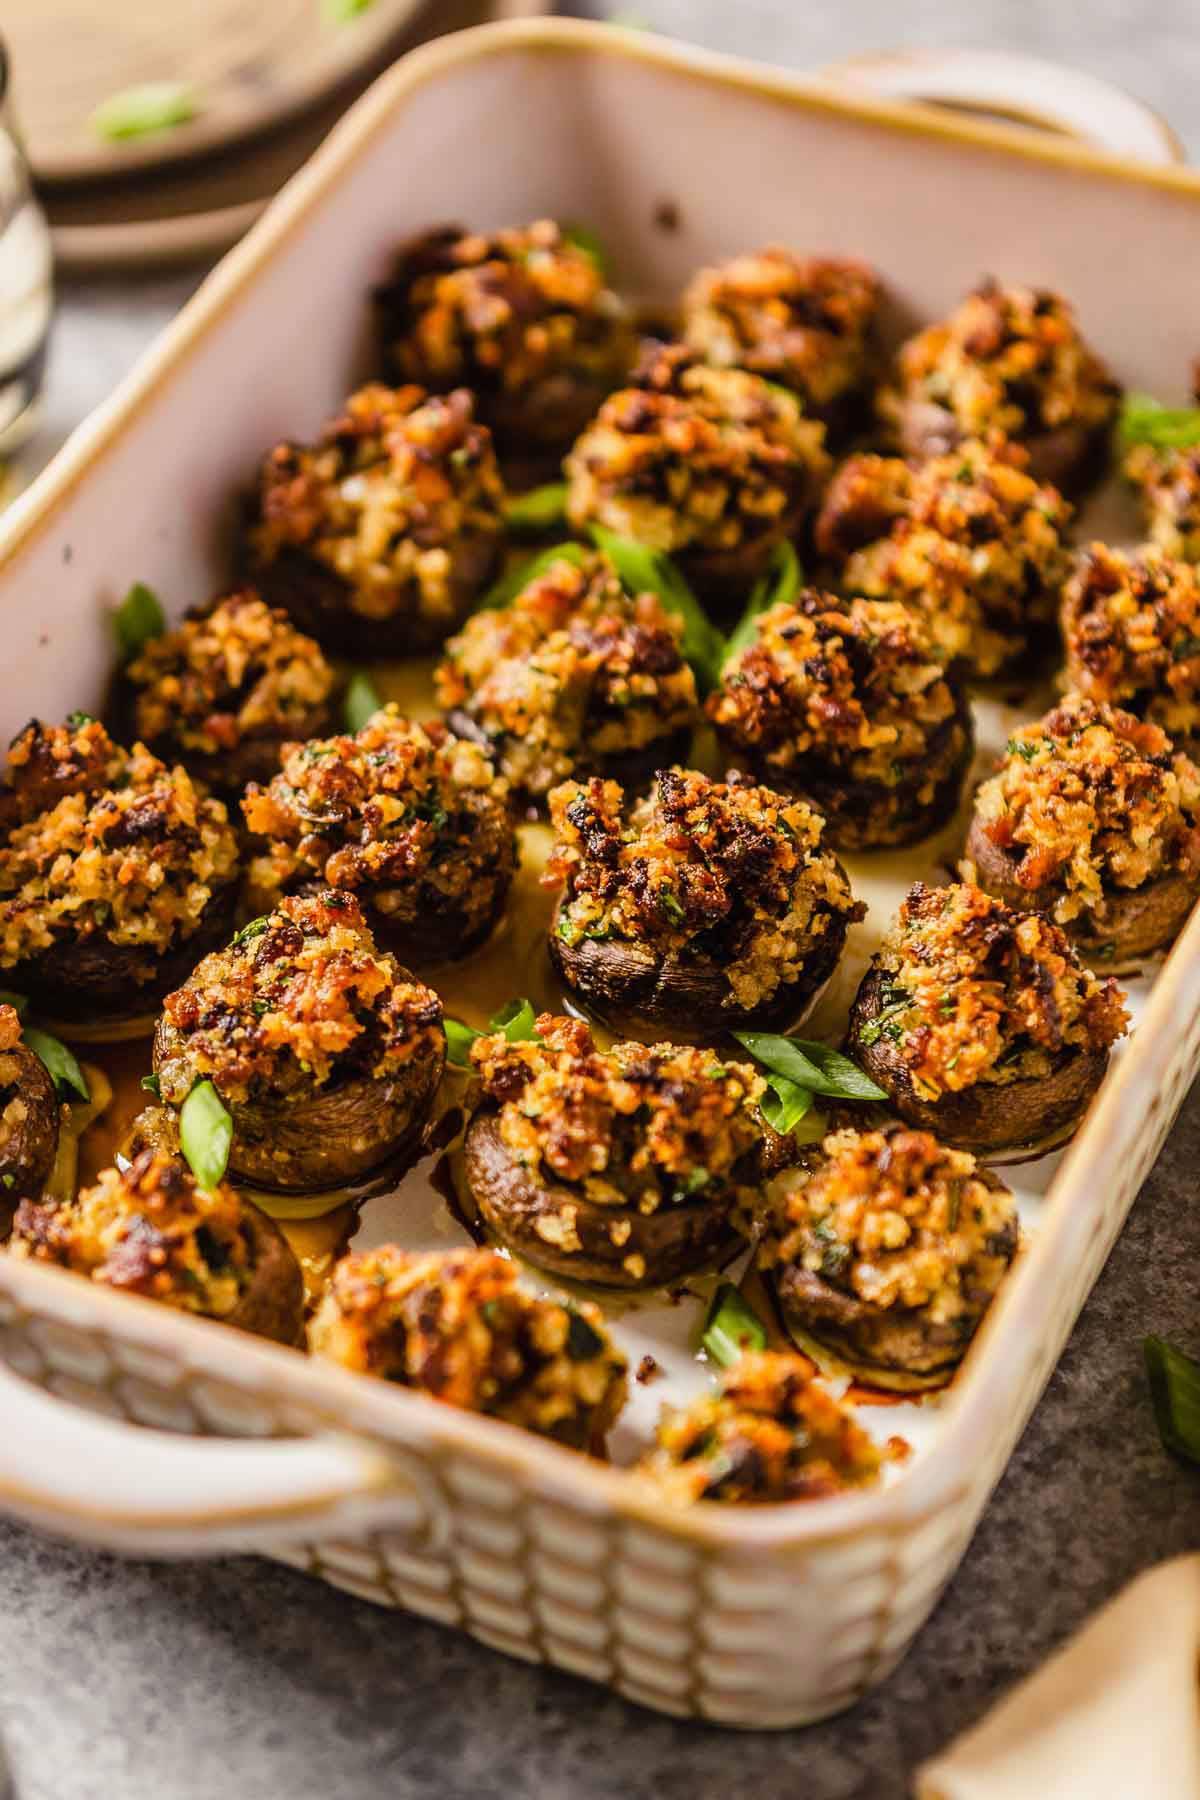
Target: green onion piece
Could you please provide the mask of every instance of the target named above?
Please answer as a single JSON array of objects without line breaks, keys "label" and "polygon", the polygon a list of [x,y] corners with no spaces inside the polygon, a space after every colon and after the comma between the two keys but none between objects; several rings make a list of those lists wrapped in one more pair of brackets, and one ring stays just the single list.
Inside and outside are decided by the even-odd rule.
[{"label": "green onion piece", "polygon": [[446,1016],[443,1022],[447,1046],[447,1060],[453,1067],[466,1068],[470,1067],[470,1050],[474,1043],[484,1034],[456,1019]]},{"label": "green onion piece", "polygon": [[29,1001],[27,996],[14,991],[0,989],[0,1004],[6,1004],[12,1006],[17,1013],[19,1018],[23,1018],[28,1008]]},{"label": "green onion piece", "polygon": [[225,1173],[233,1132],[233,1122],[211,1080],[203,1080],[191,1090],[180,1111],[179,1126],[181,1149],[200,1188],[210,1191],[218,1185]]},{"label": "green onion piece", "polygon": [[759,617],[777,603],[792,602],[802,586],[803,571],[795,550],[790,540],[777,545],[767,569],[754,586],[745,610],[727,641],[724,658],[724,666],[749,647],[756,637]]},{"label": "green onion piece", "polygon": [[26,1028],[23,1033],[23,1041],[44,1064],[51,1076],[58,1094],[65,1098],[72,1094],[85,1101],[91,1097],[88,1083],[75,1057],[68,1047],[55,1037],[38,1029]]},{"label": "green onion piece", "polygon": [[237,931],[230,943],[230,948],[239,947],[251,941],[264,934],[268,928],[271,914],[257,916]]},{"label": "green onion piece", "polygon": [[166,628],[166,620],[162,605],[156,593],[144,583],[137,582],[132,585],[114,616],[114,624],[120,652],[124,661],[131,661],[149,640],[163,635]]},{"label": "green onion piece", "polygon": [[151,1073],[142,1077],[140,1083],[141,1089],[149,1093],[157,1099],[161,1099],[160,1077],[155,1073]]},{"label": "green onion piece", "polygon": [[1200,443],[1200,407],[1182,408],[1168,408],[1147,394],[1133,393],[1126,396],[1120,417],[1119,432],[1122,442],[1127,445],[1145,443],[1161,449],[1186,448]]},{"label": "green onion piece", "polygon": [[490,1018],[488,1025],[488,1032],[502,1031],[508,1042],[528,1041],[536,1036],[536,1015],[531,1001],[525,997],[509,1002]]},{"label": "green onion piece", "polygon": [[682,575],[669,558],[630,539],[622,537],[594,524],[590,529],[592,537],[614,565],[623,584],[632,595],[649,591],[657,595],[665,609],[683,621],[682,653],[694,672],[702,692],[708,692],[717,684],[725,652],[724,638],[711,623],[699,601]]},{"label": "green onion piece", "polygon": [[709,1358],[724,1369],[735,1365],[746,1350],[761,1351],[767,1347],[767,1333],[761,1319],[735,1286],[728,1282],[721,1282],[714,1293],[703,1328],[700,1341]]},{"label": "green onion piece", "polygon": [[602,276],[607,276],[609,268],[609,259],[600,238],[590,227],[576,222],[562,225],[562,234],[565,240],[571,243],[590,258]]},{"label": "green onion piece", "polygon": [[494,610],[510,604],[528,585],[544,574],[558,561],[566,561],[577,567],[583,567],[589,553],[585,546],[573,541],[567,541],[548,548],[517,564],[497,579],[480,603],[480,610]]},{"label": "green onion piece", "polygon": [[1159,1432],[1164,1446],[1174,1454],[1191,1463],[1200,1464],[1200,1364],[1162,1338],[1149,1335],[1144,1341],[1144,1355]]},{"label": "green onion piece", "polygon": [[70,712],[67,716],[66,723],[73,730],[78,730],[91,723],[96,722],[95,716],[85,711],[77,709]]},{"label": "green onion piece", "polygon": [[118,140],[140,137],[168,129],[191,120],[198,110],[196,97],[191,87],[180,81],[163,80],[136,85],[111,95],[92,112],[90,121],[94,130],[105,139]]},{"label": "green onion piece", "polygon": [[752,1032],[734,1032],[733,1036],[762,1066],[817,1094],[852,1100],[878,1100],[886,1098],[885,1092],[850,1059],[822,1044],[777,1035]]},{"label": "green onion piece", "polygon": [[320,0],[321,17],[326,24],[337,25],[348,23],[365,13],[373,5],[373,0]]},{"label": "green onion piece", "polygon": [[565,524],[567,487],[565,483],[558,482],[543,485],[508,500],[503,511],[509,531],[516,536],[536,537]]},{"label": "green onion piece", "polygon": [[767,1079],[768,1092],[759,1105],[764,1120],[779,1134],[787,1135],[811,1109],[813,1097],[811,1090],[798,1084],[779,1074],[770,1074]]},{"label": "green onion piece", "polygon": [[364,728],[369,721],[382,707],[383,703],[370,677],[362,672],[357,672],[351,678],[347,686],[343,703],[343,713],[346,730],[351,733],[356,733]]}]

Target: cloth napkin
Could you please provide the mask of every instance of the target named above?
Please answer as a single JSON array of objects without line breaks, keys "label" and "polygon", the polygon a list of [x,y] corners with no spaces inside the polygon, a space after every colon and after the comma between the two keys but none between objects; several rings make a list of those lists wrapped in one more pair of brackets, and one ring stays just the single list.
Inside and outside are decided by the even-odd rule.
[{"label": "cloth napkin", "polygon": [[1069,1644],[917,1775],[916,1800],[1200,1800],[1200,1554],[1177,1557],[1137,1579],[1103,1610]]}]

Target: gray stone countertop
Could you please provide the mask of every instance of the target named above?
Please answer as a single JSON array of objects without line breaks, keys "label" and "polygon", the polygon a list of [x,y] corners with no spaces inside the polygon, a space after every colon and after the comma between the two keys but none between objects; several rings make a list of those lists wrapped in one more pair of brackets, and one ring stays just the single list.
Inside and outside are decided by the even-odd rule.
[{"label": "gray stone countertop", "polygon": [[[1040,1661],[1137,1570],[1198,1543],[1200,1480],[1170,1460],[1158,1443],[1141,1368],[1141,1335],[1150,1330],[1198,1345],[1200,1094],[1193,1092],[953,1584],[912,1652],[886,1686],[843,1717],[801,1732],[743,1736],[657,1718],[574,1679],[508,1661],[455,1633],[362,1603],[257,1559],[156,1566],[91,1555],[0,1524],[0,1721],[23,1800],[396,1800],[427,1794],[450,1800],[601,1800],[705,1800],[750,1793],[760,1800],[901,1800],[914,1767]],[[1200,24],[1190,0],[1163,0],[1151,13],[1128,0],[917,0],[902,11],[879,0],[849,0],[825,9],[794,0],[641,0],[635,11],[649,25],[714,45],[809,67],[848,52],[908,43],[992,45],[1055,57],[1117,80],[1161,109],[1200,157]],[[110,387],[190,290],[195,277],[171,276],[138,284],[70,286],[63,297],[40,448],[47,452]]]}]

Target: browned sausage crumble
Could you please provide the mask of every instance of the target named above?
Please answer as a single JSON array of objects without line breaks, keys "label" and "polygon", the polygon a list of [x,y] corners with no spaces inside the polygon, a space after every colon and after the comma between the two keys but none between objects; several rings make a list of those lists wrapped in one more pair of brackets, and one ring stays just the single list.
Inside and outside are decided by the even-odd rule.
[{"label": "browned sausage crumble", "polygon": [[721,1377],[719,1389],[684,1408],[664,1408],[655,1446],[638,1465],[673,1503],[685,1505],[702,1499],[737,1504],[819,1499],[873,1484],[880,1477],[881,1453],[844,1405],[814,1381],[811,1362],[798,1354],[770,1351],[746,1354]]},{"label": "browned sausage crumble", "polygon": [[946,658],[964,657],[979,674],[991,674],[1025,649],[1031,634],[1051,626],[1071,561],[1065,533],[1073,510],[1053,486],[1035,481],[1026,471],[1024,451],[1016,444],[967,441],[950,453],[913,466],[899,459],[868,455],[854,457],[842,465],[828,490],[817,525],[817,546],[837,569],[846,591],[905,603],[925,614],[935,643]]},{"label": "browned sausage crumble", "polygon": [[1112,978],[1101,979],[1082,966],[1061,927],[1039,913],[1018,913],[968,882],[935,889],[918,882],[910,891],[874,962],[884,979],[883,1005],[877,1017],[859,1032],[860,1043],[886,1037],[906,1069],[917,1097],[929,1101],[983,1082],[998,1085],[1047,1076],[1064,1050],[1104,1051],[1122,1034],[1128,1021],[1121,990]]},{"label": "browned sausage crumble", "polygon": [[102,724],[78,713],[62,726],[31,722],[10,745],[4,788],[0,789],[0,966],[11,967],[64,941],[96,940],[161,953],[195,934],[216,895],[229,888],[237,871],[237,841],[223,802],[205,796],[182,767],[169,768],[139,743],[128,751],[114,744]]},{"label": "browned sausage crumble", "polygon": [[1043,905],[1061,925],[1088,913],[1103,921],[1108,889],[1136,890],[1173,872],[1200,877],[1200,770],[1158,727],[1110,705],[1072,694],[1044,718],[1013,733],[999,771],[978,790],[975,818],[993,844],[1013,857],[1013,880],[1034,894],[1044,894]]},{"label": "browned sausage crumble", "polygon": [[1200,737],[1200,571],[1151,548],[1129,554],[1094,541],[1083,555],[1063,594],[1062,623],[1066,649],[1066,680],[1070,687],[1099,702],[1113,702],[1162,727],[1172,738]]},{"label": "browned sausage crumble", "polygon": [[499,769],[517,791],[539,800],[555,782],[579,770],[646,750],[691,727],[698,705],[694,674],[681,654],[682,624],[653,593],[629,596],[606,557],[595,555],[578,566],[564,558],[543,571],[506,606],[478,611],[446,646],[446,658],[433,676],[439,704],[446,713],[463,712],[493,745]]},{"label": "browned sausage crumble", "polygon": [[488,1249],[417,1254],[389,1245],[341,1258],[309,1332],[313,1351],[347,1367],[413,1388],[447,1404],[480,1412],[583,1448],[602,1450],[603,1435],[622,1407],[626,1391],[626,1359],[610,1340],[599,1309],[590,1303],[570,1305],[524,1292],[512,1261]]},{"label": "browned sausage crumble", "polygon": [[557,841],[547,868],[547,882],[566,884],[557,930],[569,944],[587,938],[649,944],[661,953],[691,952],[716,962],[728,980],[728,1005],[748,1010],[771,998],[781,986],[795,982],[838,925],[863,916],[844,871],[822,842],[823,820],[804,800],[787,798],[736,774],[719,783],[695,772],[676,768],[660,772],[650,796],[628,808],[620,785],[599,780],[559,787],[550,796]]}]

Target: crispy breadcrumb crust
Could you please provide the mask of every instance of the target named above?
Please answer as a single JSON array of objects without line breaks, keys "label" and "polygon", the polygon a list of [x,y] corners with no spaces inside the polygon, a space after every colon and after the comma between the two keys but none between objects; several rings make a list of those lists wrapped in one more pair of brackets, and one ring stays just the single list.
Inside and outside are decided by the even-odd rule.
[{"label": "crispy breadcrumb crust", "polygon": [[681,652],[682,623],[651,593],[630,597],[607,558],[597,553],[578,566],[564,558],[543,571],[506,606],[479,610],[446,645],[445,659],[433,675],[438,702],[444,712],[462,710],[494,746],[498,768],[517,791],[538,800],[557,782],[598,760],[646,748],[692,725],[699,709],[695,679]]},{"label": "crispy breadcrumb crust", "polygon": [[863,916],[844,871],[822,841],[824,819],[803,800],[787,798],[734,773],[719,783],[697,772],[674,768],[660,772],[649,797],[629,807],[619,784],[597,780],[560,786],[549,797],[557,841],[547,866],[547,883],[566,885],[557,931],[570,944],[589,938],[648,944],[661,953],[689,952],[719,965],[728,982],[728,1005],[747,1010],[770,999],[780,987],[796,981],[837,925]]},{"label": "crispy breadcrumb crust", "polygon": [[1200,571],[1153,548],[1127,553],[1094,541],[1080,557],[1062,596],[1062,625],[1066,655],[1065,681],[1069,687],[1098,702],[1112,702],[1156,724],[1177,740],[1200,736]]},{"label": "crispy breadcrumb crust", "polygon": [[814,1381],[810,1360],[795,1353],[766,1351],[745,1354],[721,1378],[719,1388],[684,1408],[664,1408],[654,1447],[637,1466],[673,1504],[686,1505],[702,1500],[739,1504],[818,1499],[871,1485],[879,1479],[882,1455],[847,1407]]},{"label": "crispy breadcrumb crust", "polygon": [[1070,694],[1039,721],[1014,732],[997,774],[980,787],[974,816],[992,843],[1013,857],[1012,876],[1020,886],[1044,896],[1044,908],[1062,925],[1087,912],[1102,922],[1109,888],[1135,890],[1177,871],[1195,880],[1200,874],[1200,769],[1158,728],[1118,708]]},{"label": "crispy breadcrumb crust", "polygon": [[592,1303],[569,1305],[523,1291],[512,1261],[488,1249],[419,1254],[387,1245],[340,1258],[309,1332],[312,1351],[349,1368],[413,1388],[447,1404],[480,1412],[581,1447],[602,1448],[602,1436],[621,1408],[626,1394],[626,1358],[610,1339],[600,1310]]},{"label": "crispy breadcrumb crust", "polygon": [[22,1024],[14,1006],[0,1002],[0,1220],[6,1221],[14,1203],[30,1194],[48,1174],[54,1153],[62,1110],[51,1079],[43,1064],[22,1042]]},{"label": "crispy breadcrumb crust", "polygon": [[1121,990],[1112,978],[1100,978],[1082,966],[1061,927],[1039,913],[1018,913],[967,881],[933,889],[919,882],[911,888],[873,963],[885,980],[884,1005],[877,1018],[860,1032],[860,1043],[887,1036],[897,1059],[906,1066],[916,1096],[929,1102],[980,1083],[1000,1085],[1048,1075],[1063,1051],[1103,1052],[1123,1033],[1128,1021]]},{"label": "crispy breadcrumb crust", "polygon": [[62,726],[33,721],[12,741],[0,804],[0,966],[11,967],[62,942],[101,938],[117,946],[137,945],[159,954],[195,934],[215,896],[230,886],[237,871],[237,839],[222,801],[206,796],[182,767],[169,768],[140,743],[128,751],[116,745],[98,721],[78,713]]},{"label": "crispy breadcrumb crust", "polygon": [[1138,493],[1149,541],[1168,556],[1200,563],[1200,444],[1165,449],[1144,442],[1132,446],[1125,455],[1121,472]]},{"label": "crispy breadcrumb crust", "polygon": [[501,1031],[474,1042],[470,1056],[486,1097],[498,1104],[500,1138],[515,1160],[532,1176],[580,1184],[587,1200],[604,1206],[634,1206],[645,1213],[712,1193],[736,1178],[736,1165],[761,1139],[762,1129],[756,1108],[766,1084],[749,1065],[721,1060],[712,1050],[623,1041],[598,1051],[586,1023],[545,1013],[538,1018],[535,1039],[510,1043]]}]

